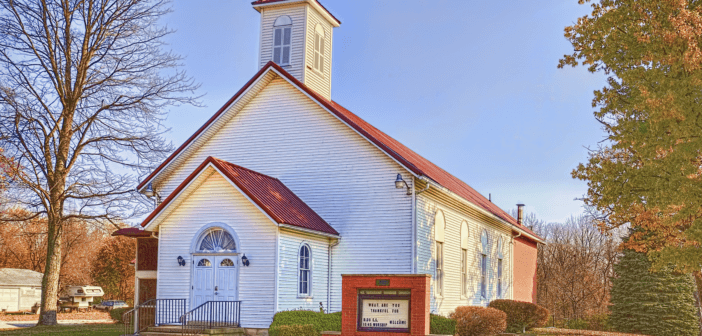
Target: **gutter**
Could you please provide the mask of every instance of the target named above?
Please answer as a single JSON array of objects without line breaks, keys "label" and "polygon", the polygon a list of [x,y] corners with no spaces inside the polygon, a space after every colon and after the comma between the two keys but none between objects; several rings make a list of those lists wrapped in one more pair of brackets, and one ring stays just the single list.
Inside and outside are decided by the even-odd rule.
[{"label": "gutter", "polygon": [[327,290],[327,302],[326,313],[330,313],[331,311],[331,292],[332,270],[332,251],[333,247],[335,247],[339,245],[339,241],[337,238],[336,242],[332,243],[330,239],[330,243],[328,246],[328,267]]},{"label": "gutter", "polygon": [[432,187],[443,192],[453,198],[463,203],[485,215],[512,229],[525,236],[537,242],[545,245],[547,243],[540,238],[539,238],[525,231],[512,223],[508,222],[492,213],[482,208],[460,196],[450,191],[449,189],[442,186],[428,178],[424,176],[420,176],[419,179],[426,183],[427,183],[427,188]]}]

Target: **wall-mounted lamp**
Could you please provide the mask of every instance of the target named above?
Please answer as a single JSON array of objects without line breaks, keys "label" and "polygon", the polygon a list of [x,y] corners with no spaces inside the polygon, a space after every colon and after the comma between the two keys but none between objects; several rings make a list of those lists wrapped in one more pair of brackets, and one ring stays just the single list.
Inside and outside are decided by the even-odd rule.
[{"label": "wall-mounted lamp", "polygon": [[179,265],[181,266],[185,266],[185,261],[183,257],[182,256],[178,256],[177,260]]},{"label": "wall-mounted lamp", "polygon": [[149,183],[144,190],[143,193],[146,197],[151,198],[155,196],[154,202],[157,207],[159,203],[160,205],[160,196],[153,188],[152,183]]},{"label": "wall-mounted lamp", "polygon": [[407,189],[407,195],[411,195],[412,193],[411,187],[404,181],[401,175],[402,174],[397,174],[397,177],[395,182],[395,186],[397,189],[401,189],[404,187],[408,188]]},{"label": "wall-mounted lamp", "polygon": [[241,259],[243,266],[244,266],[248,267],[250,263],[248,259],[245,255],[245,253]]}]

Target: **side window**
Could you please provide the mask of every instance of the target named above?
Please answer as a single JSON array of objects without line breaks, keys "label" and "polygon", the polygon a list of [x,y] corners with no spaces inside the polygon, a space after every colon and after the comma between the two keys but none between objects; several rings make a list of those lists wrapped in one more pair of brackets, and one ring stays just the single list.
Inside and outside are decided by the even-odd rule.
[{"label": "side window", "polygon": [[503,238],[499,236],[497,244],[497,259],[498,257],[497,264],[497,298],[503,298],[503,255],[502,251],[503,247]]},{"label": "side window", "polygon": [[311,275],[310,262],[311,252],[310,248],[307,244],[303,244],[300,248],[299,253],[299,268],[298,291],[298,295],[303,296],[311,296]]},{"label": "side window", "polygon": [[468,264],[467,266],[468,260],[469,232],[468,223],[464,220],[461,225],[461,293],[462,297],[468,297]]},{"label": "side window", "polygon": [[436,296],[443,296],[444,282],[444,249],[445,227],[445,218],[442,211],[438,210],[435,216],[434,226],[435,228],[435,248],[436,252],[435,265],[435,286],[434,290]]},{"label": "side window", "polygon": [[488,298],[487,294],[488,268],[488,234],[486,230],[483,230],[481,234],[481,239],[482,251],[480,255],[479,254],[481,272],[480,285],[480,289],[482,298],[486,299]]},{"label": "side window", "polygon": [[273,48],[273,61],[282,66],[290,64],[291,46],[292,21],[289,16],[280,16],[275,21],[274,25]]},{"label": "side window", "polygon": [[322,74],[324,70],[324,61],[325,39],[325,34],[324,30],[320,24],[317,24],[315,28],[314,51],[314,69]]}]

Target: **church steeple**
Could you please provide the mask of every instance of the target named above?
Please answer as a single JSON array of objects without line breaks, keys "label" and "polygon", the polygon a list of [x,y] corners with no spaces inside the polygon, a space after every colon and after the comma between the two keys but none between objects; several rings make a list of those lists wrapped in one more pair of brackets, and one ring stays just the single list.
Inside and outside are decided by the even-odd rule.
[{"label": "church steeple", "polygon": [[252,3],[253,7],[261,13],[261,28],[259,58],[259,68],[264,66],[268,61],[274,61],[307,86],[331,101],[332,59],[332,46],[333,28],[338,27],[341,23],[316,0],[259,0]]}]

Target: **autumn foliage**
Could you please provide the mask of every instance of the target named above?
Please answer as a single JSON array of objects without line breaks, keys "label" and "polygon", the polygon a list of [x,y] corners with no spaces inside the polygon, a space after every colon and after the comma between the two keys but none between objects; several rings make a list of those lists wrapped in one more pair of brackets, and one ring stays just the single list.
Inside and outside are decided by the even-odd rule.
[{"label": "autumn foliage", "polygon": [[134,284],[135,268],[130,264],[136,255],[135,239],[120,236],[109,239],[100,249],[93,260],[90,273],[94,280],[95,284],[101,286],[105,292],[105,298],[110,299],[118,299],[129,301],[133,299],[134,295]]},{"label": "autumn foliage", "polygon": [[626,246],[654,257],[654,267],[659,268],[671,262],[685,271],[699,270],[702,264],[702,142],[700,122],[702,111],[699,107],[702,100],[702,2],[689,0],[642,1],[638,0],[607,0],[593,1],[579,0],[592,6],[592,12],[565,29],[565,36],[572,44],[574,52],[562,58],[558,67],[584,65],[592,72],[602,72],[608,76],[607,86],[595,92],[592,104],[596,109],[594,116],[602,125],[606,133],[602,146],[591,151],[588,162],[580,165],[573,172],[573,177],[587,181],[589,187],[584,202],[596,210],[602,228],[606,230],[627,225],[641,230],[629,240]]},{"label": "autumn foliage", "polygon": [[[63,234],[64,248],[62,249],[61,270],[59,277],[59,285],[61,289],[74,285],[102,285],[106,292],[105,298],[111,298],[127,300],[133,298],[134,288],[134,268],[129,264],[135,257],[135,243],[133,239],[122,237],[111,237],[105,228],[92,223],[75,220],[70,220],[64,226]],[[46,218],[20,208],[10,208],[3,213],[5,221],[0,221],[0,268],[11,268],[28,269],[43,273],[46,259],[47,229]]]},{"label": "autumn foliage", "polygon": [[507,324],[506,320],[508,316],[502,311],[494,308],[474,306],[459,306],[450,316],[456,323],[455,331],[457,336],[481,336],[496,335],[505,331]]}]

